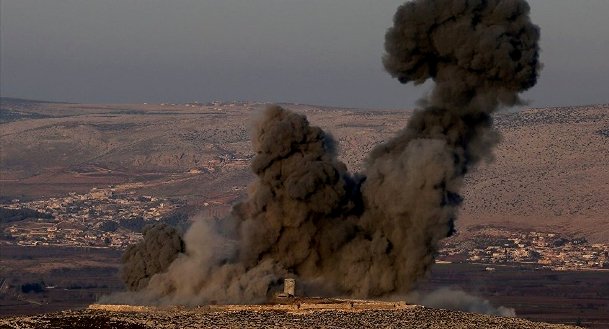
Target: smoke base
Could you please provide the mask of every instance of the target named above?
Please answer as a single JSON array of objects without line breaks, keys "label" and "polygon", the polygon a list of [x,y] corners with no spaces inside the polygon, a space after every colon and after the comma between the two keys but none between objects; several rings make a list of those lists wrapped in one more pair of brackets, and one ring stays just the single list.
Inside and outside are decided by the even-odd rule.
[{"label": "smoke base", "polygon": [[407,302],[418,304],[429,307],[468,312],[473,313],[486,314],[507,317],[516,317],[515,309],[502,306],[496,307],[492,305],[489,301],[480,297],[474,296],[460,290],[445,287],[438,289],[426,294],[418,292],[411,293],[406,298]]}]

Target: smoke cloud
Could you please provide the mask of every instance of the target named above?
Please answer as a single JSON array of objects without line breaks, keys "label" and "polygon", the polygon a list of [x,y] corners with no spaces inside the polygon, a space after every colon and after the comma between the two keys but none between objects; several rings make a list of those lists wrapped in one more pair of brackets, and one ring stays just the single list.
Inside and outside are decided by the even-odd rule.
[{"label": "smoke cloud", "polygon": [[155,274],[165,271],[175,259],[179,253],[184,252],[184,243],[176,230],[170,226],[160,223],[145,226],[143,232],[144,240],[134,245],[129,246],[123,255],[122,259],[123,265],[121,273],[121,278],[129,290],[135,291],[140,290],[146,287],[151,277]]},{"label": "smoke cloud", "polygon": [[[370,297],[410,292],[415,282],[424,275],[433,263],[439,241],[453,233],[458,207],[462,199],[459,193],[464,175],[481,160],[492,158],[492,148],[498,141],[498,134],[493,130],[491,114],[500,107],[518,104],[518,93],[534,85],[539,71],[538,52],[539,29],[529,21],[529,5],[523,0],[417,0],[408,2],[399,8],[386,35],[384,65],[387,71],[401,82],[419,84],[430,78],[435,82],[435,90],[422,103],[405,128],[393,139],[375,148],[368,157],[362,174],[351,175],[337,158],[335,142],[330,135],[308,123],[306,117],[275,106],[269,107],[255,125],[253,143],[255,154],[251,168],[257,176],[244,202],[235,205],[230,216],[220,220],[203,219],[196,221],[184,237],[186,247],[164,271],[163,265],[142,290],[114,297],[122,302],[170,304],[243,303],[263,301],[276,290],[284,277],[295,277],[306,291],[319,295]],[[127,285],[141,288],[142,280],[130,278]],[[133,267],[132,260],[142,263],[137,257],[126,257],[126,268]]]}]

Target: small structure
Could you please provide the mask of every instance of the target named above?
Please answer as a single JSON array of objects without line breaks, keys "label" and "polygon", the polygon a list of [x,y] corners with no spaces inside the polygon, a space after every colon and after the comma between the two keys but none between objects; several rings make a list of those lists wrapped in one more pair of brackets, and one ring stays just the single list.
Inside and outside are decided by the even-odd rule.
[{"label": "small structure", "polygon": [[285,294],[290,297],[294,297],[295,295],[295,279],[285,279],[284,282],[284,294]]},{"label": "small structure", "polygon": [[283,292],[278,294],[277,297],[280,298],[288,298],[292,297],[292,299],[295,295],[295,279],[290,278],[286,278],[285,280],[284,278],[284,288]]}]

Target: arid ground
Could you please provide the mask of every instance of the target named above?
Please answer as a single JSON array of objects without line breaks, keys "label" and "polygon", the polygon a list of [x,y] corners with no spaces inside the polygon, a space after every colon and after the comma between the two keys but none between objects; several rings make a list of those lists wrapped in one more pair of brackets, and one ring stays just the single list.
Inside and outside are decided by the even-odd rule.
[{"label": "arid ground", "polygon": [[[114,105],[43,103],[3,98],[2,102],[1,133],[2,148],[0,166],[2,174],[0,196],[31,198],[88,190],[95,187],[113,184],[123,189],[156,195],[181,197],[195,203],[211,201],[227,206],[245,193],[245,188],[253,179],[248,162],[252,157],[249,129],[252,120],[265,105],[257,103],[228,103],[164,105],[138,104]],[[483,165],[467,175],[463,193],[466,200],[456,228],[462,233],[475,224],[524,227],[534,230],[548,229],[586,237],[589,241],[609,243],[609,152],[609,104],[578,107],[531,109],[496,114],[495,123],[503,138],[496,150],[494,161]],[[333,134],[338,143],[341,158],[353,172],[361,170],[367,154],[377,144],[388,138],[405,125],[409,117],[409,111],[364,110],[285,104],[286,108],[306,114],[310,122]]]},{"label": "arid ground", "polygon": [[363,308],[344,308],[348,305],[334,304],[329,306],[325,305],[313,305],[287,309],[275,306],[224,306],[213,308],[171,308],[167,309],[141,308],[127,308],[113,307],[108,309],[103,307],[79,311],[71,311],[37,316],[0,319],[0,327],[5,328],[132,328],[286,328],[420,328],[437,329],[452,328],[463,329],[467,328],[552,329],[561,329],[576,328],[571,326],[541,323],[515,318],[508,318],[427,308],[411,305],[394,308],[365,304]]}]

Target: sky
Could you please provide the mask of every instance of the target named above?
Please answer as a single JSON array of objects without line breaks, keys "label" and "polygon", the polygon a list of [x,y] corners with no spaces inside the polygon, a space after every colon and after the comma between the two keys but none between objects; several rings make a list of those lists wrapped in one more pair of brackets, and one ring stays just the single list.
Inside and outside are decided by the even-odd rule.
[{"label": "sky", "polygon": [[[430,90],[430,83],[419,86],[401,84],[384,72],[381,61],[385,32],[392,23],[393,12],[404,1],[384,0],[107,0],[100,1],[64,0],[0,0],[0,96],[88,103],[171,103],[243,100],[269,102],[287,102],[359,108],[413,108],[417,100]],[[543,69],[538,85],[523,95],[531,107],[559,106],[609,103],[609,0],[530,0],[532,21],[540,26]]]}]

